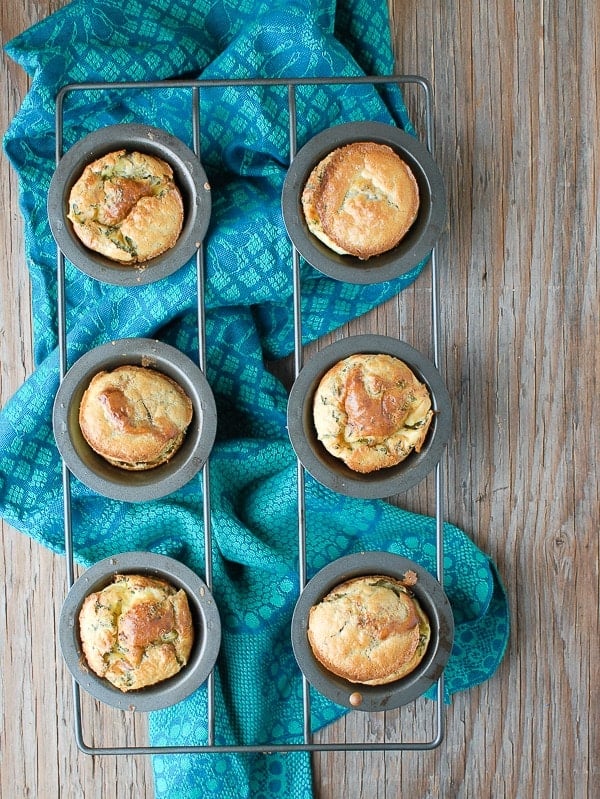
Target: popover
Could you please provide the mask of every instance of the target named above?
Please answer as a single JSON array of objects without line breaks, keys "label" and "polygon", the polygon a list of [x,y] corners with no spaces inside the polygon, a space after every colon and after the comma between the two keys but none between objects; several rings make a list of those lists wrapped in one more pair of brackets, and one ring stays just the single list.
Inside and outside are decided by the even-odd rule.
[{"label": "popover", "polygon": [[123,469],[134,470],[152,469],[170,460],[182,444],[193,415],[193,403],[180,385],[168,376],[152,368],[134,365],[123,365],[111,371],[102,371],[94,375],[82,397],[79,410],[79,423],[83,436],[92,449],[110,463]]},{"label": "popover", "polygon": [[420,453],[433,417],[431,399],[427,386],[419,381],[411,369],[401,359],[385,354],[354,354],[340,361],[328,370],[319,383],[313,399],[313,417],[318,439],[330,454],[340,459],[352,470],[364,474],[396,465],[406,459],[414,451]]},{"label": "popover", "polygon": [[416,219],[419,207],[419,188],[415,177],[409,166],[389,145],[366,141],[347,144],[332,151],[313,168],[302,192],[301,202],[308,229],[331,249],[340,254],[352,255],[364,260],[391,250],[402,240]]},{"label": "popover", "polygon": [[182,230],[184,211],[182,196],[175,182],[172,167],[162,159],[148,154],[121,149],[109,153],[87,165],[71,189],[68,205],[68,216],[75,233],[86,247],[114,261],[133,265],[143,263],[169,250],[176,242]]},{"label": "popover", "polygon": [[430,621],[409,588],[416,580],[416,573],[407,573],[403,581],[383,575],[356,576],[334,588],[309,610],[308,639],[315,658],[330,672],[351,682],[369,685],[382,685],[400,679],[415,670],[424,657],[431,636]]},{"label": "popover", "polygon": [[164,580],[141,575],[115,575],[113,581],[103,589],[86,596],[79,614],[79,632],[83,652],[89,668],[123,692],[135,690],[158,683],[175,675],[187,664],[194,640],[193,624],[186,592],[176,589]]}]

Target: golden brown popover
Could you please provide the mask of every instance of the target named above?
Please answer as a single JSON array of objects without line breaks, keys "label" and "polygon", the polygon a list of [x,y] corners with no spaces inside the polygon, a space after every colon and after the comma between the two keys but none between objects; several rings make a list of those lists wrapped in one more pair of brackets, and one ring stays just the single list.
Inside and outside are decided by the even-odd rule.
[{"label": "golden brown popover", "polygon": [[395,681],[414,671],[424,657],[431,635],[429,620],[408,586],[416,577],[413,572],[404,582],[384,575],[361,576],[349,580],[331,590],[322,600],[311,608],[309,614],[308,637],[311,648],[316,658],[326,669],[350,682],[371,685],[381,685]]},{"label": "golden brown popover", "polygon": [[192,402],[180,385],[168,376],[152,368],[133,365],[123,365],[111,371],[101,371],[93,377],[81,400],[79,411],[79,424],[84,437],[92,449],[113,465],[130,470],[142,470],[151,469],[168,461],[180,448],[193,415]]},{"label": "golden brown popover", "polygon": [[365,474],[400,463],[412,452],[421,452],[433,415],[428,387],[419,381],[413,372],[402,360],[386,354],[356,354],[339,361],[322,378],[315,393],[313,403],[313,417],[317,436],[329,453],[340,459],[353,471]]},{"label": "golden brown popover", "polygon": [[86,247],[118,262],[135,265],[143,263],[165,252],[175,244],[182,229],[184,213],[182,196],[174,181],[172,169],[168,163],[154,156],[122,149],[106,154],[87,166],[70,191],[68,215],[75,233]]},{"label": "golden brown popover", "polygon": [[406,162],[388,145],[368,141],[348,144],[332,151],[313,169],[303,190],[301,200],[304,214],[309,230],[335,252],[367,259],[393,249],[402,239],[415,221],[419,207],[419,189],[414,174]]},{"label": "golden brown popover", "polygon": [[79,616],[79,634],[84,655],[90,669],[124,692],[138,689],[155,684],[175,675],[187,664],[194,638],[193,624],[187,597],[183,590],[178,590],[163,580],[141,575],[115,575],[114,580],[104,588],[87,596],[84,601]]}]

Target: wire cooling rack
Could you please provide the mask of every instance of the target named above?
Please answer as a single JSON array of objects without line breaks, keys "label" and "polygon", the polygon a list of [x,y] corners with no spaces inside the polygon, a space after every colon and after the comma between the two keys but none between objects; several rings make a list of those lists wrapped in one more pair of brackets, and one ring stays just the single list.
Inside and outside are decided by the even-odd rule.
[{"label": "wire cooling rack", "polygon": [[[64,143],[64,103],[70,94],[84,91],[93,92],[151,90],[181,90],[189,93],[194,153],[201,158],[202,146],[200,127],[203,90],[213,88],[242,89],[246,87],[277,86],[287,90],[290,161],[295,157],[297,150],[297,112],[296,95],[299,87],[315,88],[324,85],[370,84],[381,88],[415,86],[419,93],[423,109],[422,138],[430,153],[434,146],[432,89],[428,80],[416,74],[379,76],[266,79],[233,79],[111,82],[70,84],[62,88],[57,95],[55,110],[56,164],[62,159]],[[103,746],[86,743],[83,721],[81,691],[73,678],[74,718],[74,734],[77,745],[83,753],[94,755],[205,753],[269,753],[278,752],[429,750],[439,747],[444,736],[443,674],[436,683],[436,701],[432,703],[432,732],[420,740],[315,742],[312,724],[310,687],[302,674],[303,731],[301,740],[234,745],[215,744],[215,703],[214,672],[207,679],[206,743],[201,745],[153,746]],[[57,310],[60,382],[68,370],[67,341],[65,257],[57,246]],[[291,267],[293,279],[294,371],[297,378],[303,366],[300,254],[292,245]],[[307,583],[306,555],[305,470],[298,460],[297,473],[298,541],[299,557],[298,577],[300,592]],[[197,306],[199,346],[198,365],[204,373],[206,365],[204,249],[201,245],[196,254]],[[71,474],[63,461],[64,528],[68,588],[75,582],[71,504]],[[203,515],[205,546],[205,583],[212,590],[212,543],[209,459],[203,467],[201,476],[204,494]],[[438,272],[435,245],[430,257],[431,303],[431,343],[433,364],[438,368],[440,352]],[[437,580],[443,587],[443,483],[441,467],[439,463],[434,469],[435,491],[436,569]]]}]

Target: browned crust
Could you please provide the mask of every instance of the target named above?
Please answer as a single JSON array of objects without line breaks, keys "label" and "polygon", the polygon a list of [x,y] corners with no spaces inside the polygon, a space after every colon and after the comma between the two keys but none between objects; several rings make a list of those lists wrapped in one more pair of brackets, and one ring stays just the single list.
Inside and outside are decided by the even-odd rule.
[{"label": "browned crust", "polygon": [[124,149],[109,153],[86,166],[82,174],[71,189],[69,200],[68,217],[72,223],[74,231],[85,246],[115,261],[133,265],[143,263],[163,253],[174,246],[181,232],[184,214],[182,197],[174,181],[171,166],[161,159],[137,152],[128,152]]},{"label": "browned crust", "polygon": [[313,402],[313,417],[317,436],[329,453],[340,459],[353,471],[367,473],[397,465],[408,457],[413,451],[420,453],[433,417],[430,394],[426,386],[420,382],[410,368],[400,359],[384,354],[356,354],[338,362],[324,375],[317,388]]},{"label": "browned crust", "polygon": [[315,657],[327,670],[353,683],[372,685],[388,684],[405,676],[414,670],[424,657],[430,637],[430,624],[418,602],[409,592],[403,582],[382,574],[354,578],[336,587],[316,605],[311,608],[309,614],[308,639]]},{"label": "browned crust", "polygon": [[124,365],[110,372],[102,371],[93,377],[82,398],[79,411],[79,424],[84,437],[92,449],[112,464],[128,470],[143,470],[153,468],[169,460],[180,447],[193,415],[193,407],[191,401],[179,384],[166,375],[147,367]]},{"label": "browned crust", "polygon": [[304,188],[301,200],[308,227],[317,236],[337,252],[348,254],[364,259],[389,251],[399,243],[415,221],[419,207],[419,191],[417,182],[410,168],[390,146],[372,142],[356,142],[333,150],[313,169]]},{"label": "browned crust", "polygon": [[96,673],[124,692],[141,688],[161,682],[179,672],[188,661],[194,638],[193,623],[186,594],[162,580],[141,575],[115,575],[113,582],[105,588],[86,596],[79,615],[79,630],[82,647],[88,666]]}]

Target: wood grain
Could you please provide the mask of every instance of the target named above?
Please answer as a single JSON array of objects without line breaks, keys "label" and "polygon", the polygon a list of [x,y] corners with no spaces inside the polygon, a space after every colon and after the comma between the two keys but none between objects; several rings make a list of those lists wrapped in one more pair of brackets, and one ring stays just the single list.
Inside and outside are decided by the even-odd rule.
[{"label": "wood grain", "polygon": [[[510,596],[514,625],[507,655],[494,678],[456,698],[447,710],[446,741],[433,752],[318,754],[315,758],[315,792],[319,799],[475,798],[586,799],[600,795],[598,711],[592,693],[597,672],[599,631],[598,516],[598,332],[599,62],[600,10],[595,0],[563,4],[551,0],[443,3],[432,0],[391,0],[394,44],[399,72],[421,74],[432,80],[435,100],[436,158],[445,176],[449,198],[448,226],[438,249],[442,294],[442,370],[454,401],[455,430],[445,461],[447,518],[468,532],[498,563]],[[79,754],[73,740],[71,686],[55,643],[57,618],[66,585],[63,561],[2,524],[3,611],[0,616],[2,708],[0,735],[0,790],[4,797],[152,799],[152,780],[148,757],[92,758]],[[1,254],[0,389],[3,405],[32,370],[29,291],[15,176],[3,155],[0,159],[0,250]],[[419,703],[387,714],[352,714],[321,734],[321,740],[373,740],[427,734],[431,726],[428,703]],[[428,287],[420,280],[407,292],[348,328],[354,332],[371,328],[412,337],[417,347],[427,344]],[[7,0],[0,8],[2,43],[63,4],[45,0]],[[85,716],[101,739],[144,742],[143,726],[90,703]],[[4,56],[1,65],[0,122],[4,132],[28,88],[24,73]],[[405,506],[426,512],[431,505],[431,486],[423,485],[401,500]]]}]

